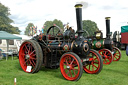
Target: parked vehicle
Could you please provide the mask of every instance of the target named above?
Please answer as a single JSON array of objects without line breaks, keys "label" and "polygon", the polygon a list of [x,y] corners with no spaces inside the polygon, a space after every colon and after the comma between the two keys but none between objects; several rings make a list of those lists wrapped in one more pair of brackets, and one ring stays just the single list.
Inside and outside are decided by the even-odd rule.
[{"label": "parked vehicle", "polygon": [[105,20],[106,18],[106,38],[103,38],[103,33],[100,31],[95,32],[95,35],[92,37],[88,37],[88,38],[90,41],[92,48],[99,51],[99,54],[102,56],[103,60],[103,64],[109,65],[107,64],[109,64],[113,61],[119,61],[121,57],[121,51],[116,47],[114,45],[113,40],[109,37],[111,36],[110,29],[110,17],[106,17]]},{"label": "parked vehicle", "polygon": [[[79,80],[81,77],[84,69],[85,72],[92,74],[97,74],[101,72],[103,65],[102,57],[100,56],[98,52],[90,48],[90,45],[87,39],[83,37],[83,31],[84,33],[82,26],[82,6],[81,4],[77,4],[75,5],[76,9],[77,27],[77,32],[75,33],[75,32],[71,27],[67,27],[67,30],[63,33],[59,27],[57,26],[51,26],[47,31],[46,36],[45,34],[41,34],[36,36],[30,40],[28,40],[24,41],[20,47],[19,55],[19,59],[20,65],[23,70],[24,71],[28,73],[35,73],[39,71],[42,65],[47,68],[57,69],[59,66],[60,68],[61,73],[65,79],[73,81]],[[77,33],[78,35],[76,38],[75,34]]]}]

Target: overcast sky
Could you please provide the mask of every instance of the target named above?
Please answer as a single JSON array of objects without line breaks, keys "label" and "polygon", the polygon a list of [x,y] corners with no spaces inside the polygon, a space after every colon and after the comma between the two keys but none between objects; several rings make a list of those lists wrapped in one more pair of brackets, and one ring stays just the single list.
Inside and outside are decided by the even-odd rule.
[{"label": "overcast sky", "polygon": [[86,1],[86,3],[82,5],[84,5],[82,12],[82,16],[83,20],[91,20],[97,23],[99,29],[103,31],[105,36],[106,34],[105,17],[111,17],[111,30],[112,32],[116,31],[120,31],[121,29],[120,27],[124,25],[127,25],[128,19],[128,5],[127,0],[82,0],[84,1],[80,0],[0,0],[1,3],[10,8],[10,12],[11,14],[10,18],[14,21],[13,25],[19,27],[19,28],[22,32],[20,33],[23,34],[26,26],[31,22],[32,23],[40,29],[47,20],[52,20],[56,19],[61,20],[65,25],[68,21],[70,26],[73,26],[74,29],[76,29],[76,17],[74,5],[77,3],[83,2]]}]

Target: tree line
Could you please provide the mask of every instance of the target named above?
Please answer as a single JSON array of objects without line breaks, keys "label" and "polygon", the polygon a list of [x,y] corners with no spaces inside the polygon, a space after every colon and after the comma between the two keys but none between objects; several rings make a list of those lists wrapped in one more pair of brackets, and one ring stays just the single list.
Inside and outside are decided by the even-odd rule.
[{"label": "tree line", "polygon": [[[84,36],[92,36],[94,33],[95,32],[99,30],[99,28],[98,28],[96,23],[94,21],[88,20],[84,20],[82,21],[83,25],[83,30],[85,31]],[[63,32],[64,30],[64,23],[60,20],[55,19],[52,21],[46,21],[42,27],[42,28],[45,35],[49,27],[54,26],[52,25],[56,25],[60,27]],[[27,27],[24,29],[26,29],[24,33],[26,35],[30,35],[32,30],[31,27],[35,27],[33,23],[29,23]],[[69,25],[70,27],[70,22]]]},{"label": "tree line", "polygon": [[13,20],[9,18],[9,15],[11,15],[9,11],[9,8],[5,6],[1,3],[0,4],[0,31],[4,31],[14,34],[19,34],[21,32],[18,27],[16,27],[10,24],[13,23]]},{"label": "tree line", "polygon": [[[10,11],[8,7],[4,6],[1,2],[0,5],[0,31],[4,31],[14,34],[20,34],[21,31],[20,31],[18,27],[13,26],[10,24],[14,22],[13,20],[9,18],[9,15],[11,15],[9,11]],[[84,20],[82,21],[83,23],[83,28],[87,33],[84,34],[84,36],[88,36],[88,34],[91,35],[93,35],[95,31],[99,30],[96,23],[94,21],[88,20]],[[60,20],[55,19],[52,21],[46,21],[43,26],[42,28],[44,32],[45,33],[46,33],[48,28],[53,25],[54,25],[54,24],[58,26],[63,30],[64,30],[64,23]],[[27,35],[31,35],[35,33],[37,33],[37,29],[36,25],[35,27],[33,23],[28,23],[28,24],[25,29],[24,34]]]}]

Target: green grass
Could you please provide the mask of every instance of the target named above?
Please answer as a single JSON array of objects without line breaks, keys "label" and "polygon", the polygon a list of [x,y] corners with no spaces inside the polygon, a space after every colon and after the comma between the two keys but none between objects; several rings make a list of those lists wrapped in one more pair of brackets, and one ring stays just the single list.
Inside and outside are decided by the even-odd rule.
[{"label": "green grass", "polygon": [[37,73],[33,74],[25,73],[21,68],[19,64],[19,62],[17,58],[15,57],[12,61],[10,57],[7,62],[5,59],[1,60],[0,61],[0,85],[14,85],[14,79],[16,76],[17,80],[17,85],[128,85],[128,56],[126,56],[125,51],[122,51],[122,57],[120,61],[114,62],[113,62],[109,65],[104,65],[102,71],[98,74],[88,74],[83,71],[83,73],[81,79],[78,81],[68,81],[64,79],[60,72],[60,69],[51,69],[41,68],[41,70]]}]

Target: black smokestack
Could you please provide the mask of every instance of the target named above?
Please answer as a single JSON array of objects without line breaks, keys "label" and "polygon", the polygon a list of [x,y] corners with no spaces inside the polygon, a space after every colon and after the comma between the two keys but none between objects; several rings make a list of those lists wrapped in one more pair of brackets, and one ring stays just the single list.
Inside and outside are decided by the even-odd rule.
[{"label": "black smokestack", "polygon": [[82,22],[82,6],[84,5],[80,4],[76,4],[75,6],[76,10],[76,14],[77,26],[77,30],[78,36],[82,36],[82,35],[84,31],[83,32],[83,28],[82,25],[83,27]]},{"label": "black smokestack", "polygon": [[105,17],[106,21],[106,38],[110,38],[110,34],[111,36],[110,31],[110,17]]}]

